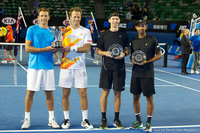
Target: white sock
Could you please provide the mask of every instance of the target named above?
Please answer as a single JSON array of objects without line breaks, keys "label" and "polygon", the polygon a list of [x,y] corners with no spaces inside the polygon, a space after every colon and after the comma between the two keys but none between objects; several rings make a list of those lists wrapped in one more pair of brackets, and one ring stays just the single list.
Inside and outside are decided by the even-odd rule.
[{"label": "white sock", "polygon": [[65,121],[67,119],[69,119],[69,111],[63,111]]},{"label": "white sock", "polygon": [[88,119],[88,110],[82,110],[82,120]]},{"label": "white sock", "polygon": [[25,119],[26,119],[30,120],[30,112],[25,112]]},{"label": "white sock", "polygon": [[54,115],[54,111],[49,111],[49,120],[51,120],[55,118]]}]

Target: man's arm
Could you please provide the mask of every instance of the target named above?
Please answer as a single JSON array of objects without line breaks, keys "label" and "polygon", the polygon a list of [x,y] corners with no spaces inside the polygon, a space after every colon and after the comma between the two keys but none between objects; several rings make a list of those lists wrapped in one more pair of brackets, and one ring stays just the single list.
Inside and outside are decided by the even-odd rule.
[{"label": "man's arm", "polygon": [[97,55],[106,56],[112,58],[111,53],[108,51],[102,51],[101,49],[97,48],[96,49],[96,53]]},{"label": "man's arm", "polygon": [[90,44],[86,43],[86,45],[85,43],[83,47],[73,48],[72,48],[68,46],[62,47],[64,48],[59,48],[59,50],[61,53],[68,52],[72,51],[73,53],[73,51],[79,53],[88,53],[90,49]]},{"label": "man's arm", "polygon": [[88,53],[90,49],[90,44],[87,43],[86,45],[85,43],[83,47],[78,47],[77,49],[77,53]]},{"label": "man's arm", "polygon": [[156,55],[152,58],[148,60],[143,62],[140,64],[136,63],[139,65],[143,65],[148,63],[157,61],[157,60],[161,59],[162,55],[160,50],[157,54],[156,52]]},{"label": "man's arm", "polygon": [[27,40],[26,40],[25,44],[25,48],[26,52],[36,53],[45,52],[52,52],[50,51],[56,52],[57,50],[51,46],[48,46],[44,48],[39,48],[33,47],[31,46],[32,42],[33,41]]},{"label": "man's arm", "polygon": [[124,50],[125,48],[125,52],[120,54],[120,56],[113,58],[116,59],[121,59],[128,55],[129,55],[129,47],[125,47]]}]

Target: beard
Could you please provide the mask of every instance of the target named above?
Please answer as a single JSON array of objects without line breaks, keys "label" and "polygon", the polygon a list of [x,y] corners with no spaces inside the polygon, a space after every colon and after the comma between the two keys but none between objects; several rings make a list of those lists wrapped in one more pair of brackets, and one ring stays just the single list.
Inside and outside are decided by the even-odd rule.
[{"label": "beard", "polygon": [[142,35],[146,32],[144,30],[140,30],[137,32],[141,35]]}]

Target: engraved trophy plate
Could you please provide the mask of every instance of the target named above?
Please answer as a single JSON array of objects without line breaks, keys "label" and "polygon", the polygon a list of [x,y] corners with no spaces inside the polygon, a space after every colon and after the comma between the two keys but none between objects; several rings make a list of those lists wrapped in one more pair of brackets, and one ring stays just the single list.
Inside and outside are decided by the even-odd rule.
[{"label": "engraved trophy plate", "polygon": [[123,50],[122,46],[116,43],[117,44],[112,44],[109,48],[110,53],[111,52],[112,57],[116,57],[121,55],[120,54],[124,51]]},{"label": "engraved trophy plate", "polygon": [[62,28],[64,27],[59,26],[61,27],[56,26],[52,26],[50,27],[52,30],[52,32],[49,30],[50,33],[54,35],[52,36],[55,36],[55,40],[52,42],[52,46],[55,48],[62,48],[63,47],[62,40]]},{"label": "engraved trophy plate", "polygon": [[145,61],[146,61],[146,55],[143,51],[139,50],[136,50],[132,55],[132,59],[137,63],[141,63]]}]

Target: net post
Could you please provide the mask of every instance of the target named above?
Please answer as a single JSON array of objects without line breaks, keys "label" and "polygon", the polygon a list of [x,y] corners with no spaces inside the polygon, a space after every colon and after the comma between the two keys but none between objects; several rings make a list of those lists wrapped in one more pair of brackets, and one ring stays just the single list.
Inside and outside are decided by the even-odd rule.
[{"label": "net post", "polygon": [[20,45],[20,61],[22,61],[22,45]]},{"label": "net post", "polygon": [[14,83],[16,87],[17,85],[17,60],[13,60],[14,68]]},{"label": "net post", "polygon": [[165,51],[164,58],[164,63],[163,67],[167,67],[168,53],[168,43],[165,43],[165,45],[163,47]]}]

